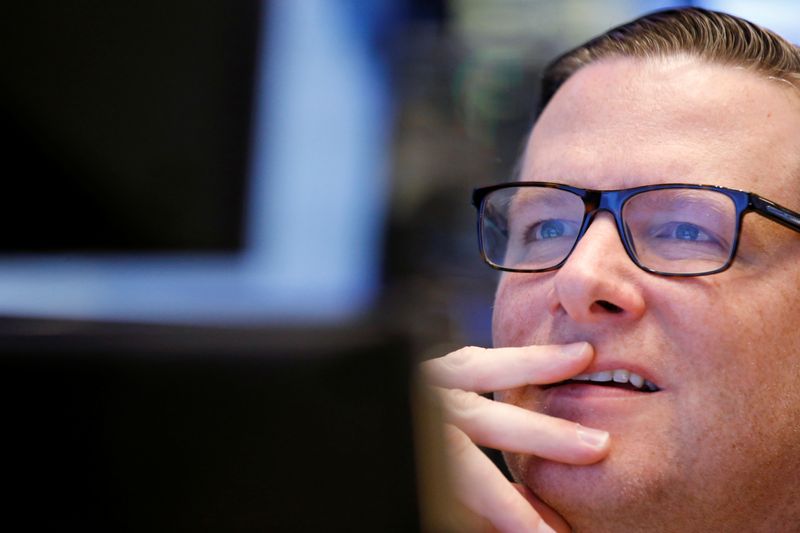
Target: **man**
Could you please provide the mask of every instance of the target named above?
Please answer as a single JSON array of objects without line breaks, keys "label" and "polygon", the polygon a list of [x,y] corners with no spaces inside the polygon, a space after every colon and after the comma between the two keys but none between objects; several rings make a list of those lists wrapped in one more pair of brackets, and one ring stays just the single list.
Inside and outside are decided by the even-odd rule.
[{"label": "man", "polygon": [[[654,13],[611,31],[556,60],[545,73],[542,110],[528,141],[516,186],[478,191],[484,257],[503,272],[497,289],[493,320],[494,349],[467,348],[425,364],[444,399],[454,476],[460,501],[486,524],[500,531],[800,531],[800,327],[800,120],[800,50],[770,32],[734,17],[697,8]],[[474,444],[502,449],[517,486],[508,482]],[[520,182],[554,182],[561,185],[524,185]],[[494,392],[494,402],[476,393]]]}]

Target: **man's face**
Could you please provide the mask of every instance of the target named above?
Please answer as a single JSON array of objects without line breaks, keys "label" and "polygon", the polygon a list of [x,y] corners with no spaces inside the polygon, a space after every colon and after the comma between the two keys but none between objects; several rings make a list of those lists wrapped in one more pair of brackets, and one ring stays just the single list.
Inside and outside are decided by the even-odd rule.
[{"label": "man's face", "polygon": [[[737,258],[729,271],[707,277],[673,278],[644,273],[628,259],[610,214],[600,212],[561,270],[540,274],[504,273],[497,289],[493,322],[496,347],[590,341],[597,353],[588,371],[628,369],[654,382],[662,390],[649,394],[591,385],[548,388],[531,387],[498,393],[498,399],[611,432],[612,450],[607,459],[592,466],[571,466],[524,456],[506,455],[512,473],[581,530],[725,530],[726,521],[774,530],[771,517],[800,524],[800,503],[796,503],[800,460],[800,235],[755,214],[745,216]],[[611,189],[670,182],[718,185],[751,191],[798,211],[800,205],[800,93],[786,83],[740,69],[678,58],[664,61],[608,60],[583,68],[560,89],[535,126],[526,151],[521,180],[554,181],[587,188]]]}]

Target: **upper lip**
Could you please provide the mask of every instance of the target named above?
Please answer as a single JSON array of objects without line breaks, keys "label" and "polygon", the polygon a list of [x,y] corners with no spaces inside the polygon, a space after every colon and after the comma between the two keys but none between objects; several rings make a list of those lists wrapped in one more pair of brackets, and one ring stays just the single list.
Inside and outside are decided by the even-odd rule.
[{"label": "upper lip", "polygon": [[[600,361],[595,360],[586,368],[575,374],[575,376],[590,374],[594,374],[600,372],[612,372],[616,370],[626,370],[631,373],[642,377],[645,381],[650,383],[655,386],[659,390],[663,390],[662,382],[656,378],[651,370],[633,362],[620,360],[613,360],[609,359]],[[567,381],[573,378],[572,376],[563,381]]]},{"label": "upper lip", "polygon": [[[546,344],[565,344],[585,341],[593,347],[594,355],[588,366],[573,375],[588,374],[604,371],[611,371],[622,369],[635,373],[652,383],[662,391],[672,386],[669,374],[664,371],[666,361],[658,344],[653,342],[645,336],[627,336],[615,335],[610,338],[606,336],[589,332],[565,331],[556,331],[546,339]],[[572,375],[564,380],[569,380]]]}]

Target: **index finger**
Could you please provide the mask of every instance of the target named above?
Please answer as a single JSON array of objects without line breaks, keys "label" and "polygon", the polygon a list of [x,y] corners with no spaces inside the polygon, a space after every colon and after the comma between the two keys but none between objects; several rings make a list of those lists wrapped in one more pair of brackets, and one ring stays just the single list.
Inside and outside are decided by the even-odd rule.
[{"label": "index finger", "polygon": [[466,347],[442,357],[423,362],[421,366],[424,374],[432,385],[445,388],[459,389],[481,393],[508,389],[533,384],[544,384],[553,383],[572,377],[588,366],[594,354],[592,346],[587,341],[563,345],[540,345],[517,347],[494,348]]}]

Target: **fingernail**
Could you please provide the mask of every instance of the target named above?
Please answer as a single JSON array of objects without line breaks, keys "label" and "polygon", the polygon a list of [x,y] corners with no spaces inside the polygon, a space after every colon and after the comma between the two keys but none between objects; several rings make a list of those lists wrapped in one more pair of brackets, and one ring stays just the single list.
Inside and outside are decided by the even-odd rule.
[{"label": "fingernail", "polygon": [[577,434],[582,441],[595,448],[600,449],[605,447],[609,440],[610,436],[608,432],[582,426],[578,423],[577,428]]},{"label": "fingernail", "polygon": [[578,342],[564,346],[564,353],[567,357],[574,358],[581,358],[585,357],[587,351],[592,350],[591,345],[587,342]]}]

